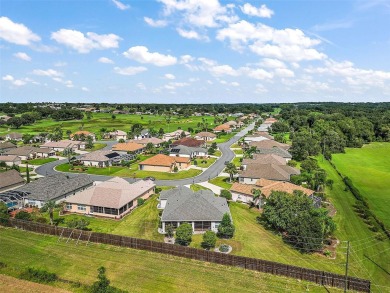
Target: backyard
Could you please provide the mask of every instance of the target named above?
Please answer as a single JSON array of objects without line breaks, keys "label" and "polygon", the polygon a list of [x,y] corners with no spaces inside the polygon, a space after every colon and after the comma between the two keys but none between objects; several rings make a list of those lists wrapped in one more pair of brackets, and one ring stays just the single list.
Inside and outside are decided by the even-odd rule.
[{"label": "backyard", "polygon": [[34,159],[26,161],[21,162],[25,164],[27,163],[31,165],[41,165],[58,160],[57,158],[37,158],[39,159]]},{"label": "backyard", "polygon": [[232,185],[233,184],[228,181],[230,180],[229,177],[216,177],[208,181],[210,183],[218,186],[225,189],[229,190]]}]

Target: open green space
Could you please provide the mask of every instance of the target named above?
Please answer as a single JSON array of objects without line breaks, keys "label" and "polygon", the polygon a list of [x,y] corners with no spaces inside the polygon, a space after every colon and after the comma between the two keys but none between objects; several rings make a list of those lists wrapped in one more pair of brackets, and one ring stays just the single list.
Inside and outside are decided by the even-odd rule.
[{"label": "open green space", "polygon": [[[278,292],[295,291],[302,292],[308,290],[312,292],[342,292],[334,288],[325,288],[312,283],[246,270],[213,264],[144,251],[91,243],[87,246],[83,243],[76,246],[73,240],[68,243],[64,241],[58,241],[58,237],[44,235],[13,229],[0,228],[1,239],[0,244],[0,261],[8,266],[0,269],[0,273],[16,277],[28,267],[32,267],[56,273],[60,278],[75,282],[79,282],[83,285],[90,285],[96,281],[98,267],[103,266],[107,269],[107,276],[113,286],[131,292],[155,292],[157,287],[159,292],[218,292],[227,288],[232,292]],[[61,287],[74,292],[85,292],[85,287],[76,287],[64,282],[55,282],[54,286]],[[9,251],[12,246],[12,253]]]},{"label": "open green space", "polygon": [[201,185],[197,184],[191,184],[190,187],[190,189],[194,191],[195,192],[201,190],[211,190]]},{"label": "open green space", "polygon": [[[206,159],[196,159],[195,161],[197,162],[196,166],[203,168],[207,168],[211,165],[216,161],[216,158],[210,158]],[[191,164],[195,165],[194,163]]]},{"label": "open green space", "polygon": [[230,132],[232,133],[221,134],[219,138],[216,138],[213,142],[219,143],[223,143],[227,141],[231,138],[237,133],[235,132]]},{"label": "open green space", "polygon": [[345,150],[345,154],[336,154],[332,155],[332,160],[338,170],[345,176],[349,177],[352,181],[354,185],[367,200],[371,210],[390,230],[390,215],[389,211],[390,205],[390,147],[390,143],[370,143],[369,145],[365,145],[361,148],[357,149],[348,148]]},{"label": "open green space", "polygon": [[242,155],[243,154],[243,150],[241,149],[235,149],[232,151],[236,154],[241,154]]},{"label": "open green space", "polygon": [[221,176],[222,177],[216,177],[208,181],[208,182],[218,186],[225,189],[229,190],[232,185],[233,184],[229,182],[229,177],[225,177]]},{"label": "open green space", "polygon": [[103,143],[94,143],[93,148],[89,149],[86,149],[86,151],[94,151],[102,149],[107,145]]},{"label": "open green space", "polygon": [[241,161],[242,157],[235,157],[232,161],[232,162],[236,167],[240,167],[241,165]]},{"label": "open green space", "polygon": [[[214,116],[193,116],[186,118],[180,118],[177,116],[173,116],[167,120],[167,116],[153,115],[118,114],[116,114],[114,120],[111,113],[92,113],[92,118],[87,120],[86,116],[81,120],[59,121],[48,119],[41,120],[31,125],[23,126],[18,129],[12,129],[11,131],[22,133],[37,134],[44,132],[52,132],[56,126],[60,126],[64,133],[64,137],[65,139],[67,129],[73,132],[83,129],[94,133],[101,137],[100,129],[105,128],[108,130],[119,129],[125,131],[129,131],[132,125],[137,123],[142,124],[144,128],[153,128],[157,130],[163,128],[165,132],[172,132],[180,128],[187,131],[189,128],[198,129],[198,123],[203,123],[204,120],[208,125],[208,127],[214,127]],[[9,126],[0,126],[0,135],[5,135]]]},{"label": "open green space", "polygon": [[57,158],[40,158],[38,159],[34,159],[26,161],[23,161],[24,164],[29,163],[27,164],[34,165],[41,165],[58,160]]},{"label": "open green space", "polygon": [[[194,177],[202,173],[202,171],[197,169],[192,169],[176,172],[178,173],[169,173],[152,171],[148,171],[138,170],[138,164],[134,164],[129,167],[114,166],[107,168],[92,167],[88,167],[88,170],[82,173],[97,175],[116,176],[120,177],[143,178],[150,176],[160,180],[181,179]],[[70,170],[70,165],[66,163],[56,166],[57,171],[66,172],[81,173],[76,170]]]},{"label": "open green space", "polygon": [[[372,287],[372,292],[390,292],[390,288],[378,287],[381,286],[388,286],[390,278],[390,241],[387,239],[380,241],[375,238],[376,233],[372,232],[354,210],[353,206],[356,202],[355,198],[351,192],[345,189],[345,185],[341,178],[329,162],[319,157],[317,160],[321,168],[327,172],[328,178],[334,181],[333,187],[326,189],[327,200],[333,204],[337,211],[334,217],[337,227],[335,234],[339,239],[351,241],[350,268],[350,275],[370,279],[374,285]],[[340,247],[346,247],[344,242]]]}]

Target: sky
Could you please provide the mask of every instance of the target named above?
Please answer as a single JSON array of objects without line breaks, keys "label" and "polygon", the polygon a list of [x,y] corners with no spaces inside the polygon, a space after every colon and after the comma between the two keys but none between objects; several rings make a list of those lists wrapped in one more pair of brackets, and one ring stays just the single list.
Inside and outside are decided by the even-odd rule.
[{"label": "sky", "polygon": [[85,102],[132,103],[268,103],[337,101],[344,102],[390,102],[390,0],[277,1],[151,0],[0,0],[0,102]]}]

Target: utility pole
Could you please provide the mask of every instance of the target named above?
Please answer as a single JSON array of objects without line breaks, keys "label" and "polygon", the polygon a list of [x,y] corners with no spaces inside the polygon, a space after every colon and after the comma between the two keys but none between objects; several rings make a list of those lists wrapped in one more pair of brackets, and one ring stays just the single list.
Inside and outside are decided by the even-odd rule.
[{"label": "utility pole", "polygon": [[349,261],[350,245],[350,241],[347,241],[347,251],[346,262],[345,279],[345,283],[344,292],[347,292],[348,282],[348,275]]}]

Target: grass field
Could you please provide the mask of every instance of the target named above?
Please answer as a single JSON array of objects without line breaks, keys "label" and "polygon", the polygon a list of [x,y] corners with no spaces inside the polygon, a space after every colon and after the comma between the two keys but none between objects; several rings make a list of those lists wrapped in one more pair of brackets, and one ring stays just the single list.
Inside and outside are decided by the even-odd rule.
[{"label": "grass field", "polygon": [[370,206],[370,208],[386,226],[390,230],[390,212],[389,214],[390,205],[390,143],[372,143],[359,149],[346,149],[346,154],[336,154],[332,155],[332,160],[338,169],[344,176],[348,176],[352,181],[355,186],[367,200]]},{"label": "grass field", "polygon": [[[112,119],[112,114],[108,113],[93,113],[91,119],[89,120],[85,117],[81,120],[59,121],[55,121],[51,119],[42,120],[32,125],[24,126],[18,129],[12,129],[11,131],[22,133],[38,134],[42,132],[52,132],[56,126],[61,126],[65,137],[67,129],[73,132],[80,130],[82,126],[84,130],[87,130],[96,134],[100,137],[100,128],[106,128],[109,130],[117,129],[125,131],[129,131],[132,125],[138,123],[142,124],[146,129],[151,127],[157,130],[163,128],[165,132],[171,132],[180,128],[187,131],[189,127],[197,129],[197,123],[202,123],[203,118],[209,127],[215,127],[214,122],[214,117],[210,116],[205,116],[184,118],[180,118],[177,116],[172,116],[168,125],[165,116],[151,115],[120,114],[116,115],[116,119]],[[7,132],[8,126],[0,126],[0,135],[5,135]]]},{"label": "grass field", "polygon": [[353,207],[355,200],[354,196],[349,191],[345,191],[345,185],[340,177],[327,160],[318,159],[320,167],[324,169],[328,174],[328,178],[334,180],[333,189],[327,188],[326,194],[328,198],[335,207],[337,212],[334,218],[337,225],[336,235],[339,239],[351,241],[350,267],[352,276],[356,276],[371,279],[374,285],[372,288],[373,292],[390,292],[390,287],[378,287],[381,286],[389,286],[390,282],[390,240],[380,241],[376,240],[374,232],[372,232],[359,216],[354,212]]},{"label": "grass field", "polygon": [[197,184],[191,184],[190,187],[190,189],[194,191],[195,192],[201,190],[211,190],[201,185]]},{"label": "grass field", "polygon": [[[230,292],[281,292],[292,291],[303,292],[308,290],[312,292],[341,292],[341,290],[331,288],[327,289],[314,284],[246,270],[207,263],[166,255],[131,249],[96,244],[84,245],[75,245],[74,241],[67,243],[63,241],[58,242],[58,237],[46,236],[19,230],[0,228],[1,239],[0,244],[0,261],[6,264],[6,268],[0,269],[0,273],[15,276],[28,267],[40,268],[57,274],[60,278],[76,282],[80,281],[82,285],[91,285],[97,278],[97,268],[103,265],[107,270],[107,277],[111,280],[111,285],[130,292],[220,292],[228,288]],[[76,292],[85,292],[85,287],[77,288],[63,282],[58,282],[53,285]],[[12,253],[8,250],[12,246]]]},{"label": "grass field", "polygon": [[[119,167],[115,166],[108,168],[88,167],[88,169],[85,173],[89,174],[98,175],[116,176],[120,177],[143,178],[151,176],[159,180],[180,179],[195,177],[203,172],[197,169],[192,169],[176,172],[178,173],[170,173],[150,171],[146,171],[138,170],[138,164],[134,164],[130,167]],[[79,172],[74,170],[70,170],[70,165],[66,163],[56,166],[56,171],[79,173]]]},{"label": "grass field", "polygon": [[38,158],[40,159],[36,159],[25,161],[23,161],[24,164],[27,163],[31,165],[41,165],[54,161],[59,160],[56,158]]},{"label": "grass field", "polygon": [[231,138],[236,134],[236,132],[232,132],[232,133],[225,134],[220,136],[220,137],[215,139],[213,142],[220,143],[222,143],[227,141]]},{"label": "grass field", "polygon": [[243,154],[243,150],[241,149],[235,149],[233,150],[235,154],[239,154],[242,155]]},{"label": "grass field", "polygon": [[102,149],[107,145],[103,143],[94,143],[93,148],[89,149],[86,149],[86,151],[94,151]]},{"label": "grass field", "polygon": [[232,161],[232,162],[236,167],[240,167],[241,165],[241,161],[239,160],[243,158],[237,157],[235,157]]},{"label": "grass field", "polygon": [[211,183],[225,189],[229,190],[232,185],[229,181],[229,177],[217,177],[210,180],[208,181]]},{"label": "grass field", "polygon": [[[211,165],[216,161],[216,158],[211,158],[207,159],[199,159],[195,160],[197,161],[197,166],[203,168],[207,168]],[[203,162],[204,161],[206,162]]]}]

